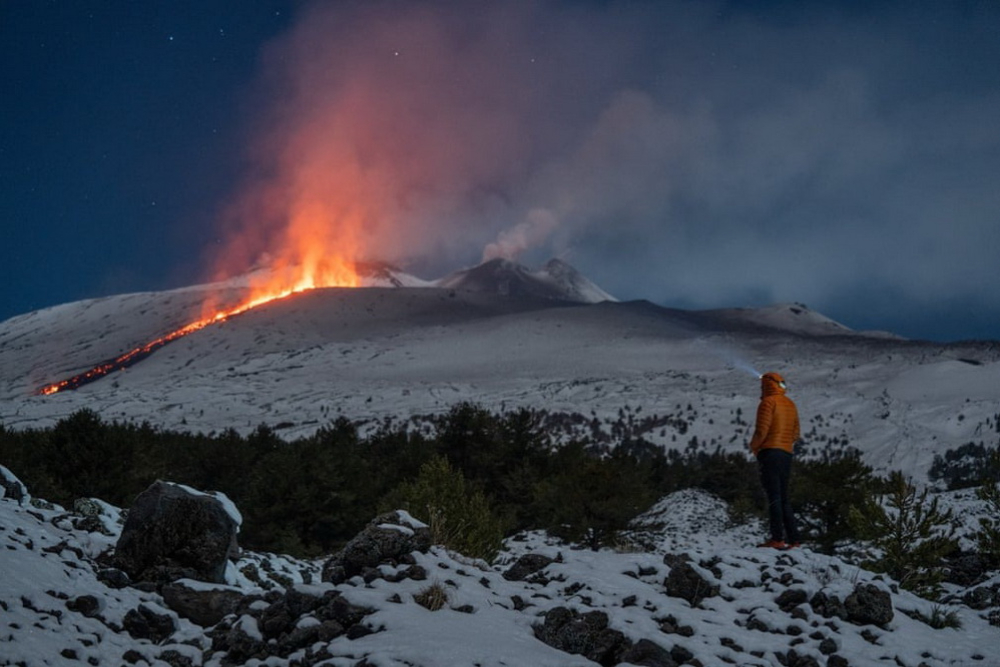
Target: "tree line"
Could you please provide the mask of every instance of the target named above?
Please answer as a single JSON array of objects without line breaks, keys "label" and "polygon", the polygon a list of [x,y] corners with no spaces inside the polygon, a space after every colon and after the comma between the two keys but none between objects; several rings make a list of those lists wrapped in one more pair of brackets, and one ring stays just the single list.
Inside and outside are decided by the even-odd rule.
[{"label": "tree line", "polygon": [[[611,447],[582,438],[558,443],[546,427],[546,414],[526,408],[496,413],[471,403],[463,403],[432,419],[432,429],[417,429],[388,420],[363,432],[359,425],[341,416],[309,436],[287,442],[265,424],[245,436],[232,429],[212,434],[177,432],[142,424],[106,421],[92,410],[82,409],[49,428],[12,431],[0,425],[0,461],[24,480],[33,495],[67,506],[80,497],[96,497],[124,509],[157,478],[228,495],[245,517],[239,541],[246,548],[309,557],[334,552],[380,512],[401,507],[432,526],[442,539],[466,555],[490,558],[504,537],[526,529],[542,529],[593,548],[613,545],[632,520],[665,495],[684,488],[703,488],[727,501],[736,520],[763,515],[765,503],[753,461],[744,452],[668,451],[641,438],[629,438]],[[796,512],[809,543],[818,550],[830,553],[842,542],[877,536],[888,524],[882,499],[914,490],[904,479],[877,477],[850,448],[836,457],[797,461],[791,491]],[[931,532],[947,520],[934,506],[919,516]],[[932,557],[939,559],[956,548],[953,541],[935,544]]]}]

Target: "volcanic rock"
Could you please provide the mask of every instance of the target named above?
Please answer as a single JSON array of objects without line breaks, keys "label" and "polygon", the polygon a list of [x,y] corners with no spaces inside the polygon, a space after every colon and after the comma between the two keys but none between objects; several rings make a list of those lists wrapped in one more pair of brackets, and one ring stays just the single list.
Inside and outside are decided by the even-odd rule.
[{"label": "volcanic rock", "polygon": [[503,577],[509,581],[525,581],[530,576],[543,569],[553,562],[553,558],[540,554],[529,553],[522,556],[507,570],[503,573]]},{"label": "volcanic rock", "polygon": [[415,551],[426,552],[431,546],[431,533],[427,526],[416,520],[404,511],[400,510],[378,516],[367,525],[363,531],[350,540],[341,551],[330,558],[324,565],[322,573],[322,581],[338,584],[351,578],[374,570],[380,565],[385,564],[396,565],[407,560],[407,556]]},{"label": "volcanic rock", "polygon": [[677,561],[671,568],[669,573],[664,582],[667,595],[684,599],[692,605],[696,605],[706,598],[715,596],[719,594],[720,588],[718,584],[714,584],[696,570],[690,563],[683,561]]},{"label": "volcanic rock", "polygon": [[23,483],[12,473],[4,467],[0,465],[0,491],[2,491],[0,498],[4,498],[12,500],[19,504],[23,504],[24,500],[28,497],[27,490]]},{"label": "volcanic rock", "polygon": [[555,607],[547,612],[543,624],[535,627],[535,637],[552,647],[569,653],[583,656],[602,665],[618,665],[618,658],[622,652],[630,648],[630,644],[624,634],[608,627],[608,615],[601,611],[593,611],[582,614],[564,607]]},{"label": "volcanic rock", "polygon": [[236,536],[238,527],[236,519],[228,513],[222,502],[212,496],[196,494],[176,485],[158,481],[137,497],[129,513],[116,547],[115,564],[137,582],[152,582],[159,584],[186,578],[213,583],[224,583],[227,560],[237,554]]},{"label": "volcanic rock", "polygon": [[172,635],[176,630],[175,620],[169,615],[157,613],[148,607],[141,604],[138,608],[128,611],[123,618],[123,627],[133,638],[150,640],[155,643],[160,643]]},{"label": "volcanic rock", "polygon": [[216,624],[229,614],[235,612],[242,602],[247,598],[237,590],[223,587],[213,588],[192,587],[181,580],[164,585],[161,594],[167,607],[176,612],[181,616],[203,627],[209,627]]},{"label": "volcanic rock", "polygon": [[872,624],[880,626],[884,626],[892,620],[894,615],[891,598],[889,593],[872,584],[859,584],[845,600],[844,605],[848,621],[859,625]]}]

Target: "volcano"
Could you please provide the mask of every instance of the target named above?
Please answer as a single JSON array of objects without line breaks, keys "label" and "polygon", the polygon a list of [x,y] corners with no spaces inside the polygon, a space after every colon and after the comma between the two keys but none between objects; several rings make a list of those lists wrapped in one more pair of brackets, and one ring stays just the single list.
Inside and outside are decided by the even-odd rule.
[{"label": "volcano", "polygon": [[875,468],[908,470],[923,475],[936,456],[995,431],[995,388],[1000,385],[1000,346],[995,342],[935,344],[852,330],[800,304],[702,311],[665,308],[646,301],[616,301],[563,261],[551,261],[534,270],[511,262],[493,261],[428,281],[386,264],[358,265],[358,287],[322,287],[290,294],[206,325],[134,358],[134,362],[70,390],[38,396],[39,388],[74,377],[200,320],[207,299],[237,304],[258,276],[161,292],[134,293],[76,302],[18,316],[0,324],[0,423],[13,429],[49,426],[83,406],[111,419],[145,421],[162,428],[207,432],[231,428],[247,433],[261,424],[280,425],[283,438],[309,435],[339,415],[372,423],[438,414],[465,400],[496,410],[525,406],[559,416],[569,436],[603,428],[612,439],[637,428],[646,441],[667,448],[708,447],[739,450],[760,388],[740,367],[782,372],[801,411],[805,438],[814,449],[856,447]]}]

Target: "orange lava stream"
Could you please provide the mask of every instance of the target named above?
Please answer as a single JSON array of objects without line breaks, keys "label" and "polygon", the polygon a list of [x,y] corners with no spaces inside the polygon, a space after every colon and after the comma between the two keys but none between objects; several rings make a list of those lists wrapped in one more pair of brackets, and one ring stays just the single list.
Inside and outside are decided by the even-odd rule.
[{"label": "orange lava stream", "polygon": [[276,273],[270,272],[271,279],[251,286],[249,298],[238,305],[230,308],[217,310],[208,316],[188,324],[96,366],[88,371],[55,383],[44,386],[37,391],[38,395],[50,395],[69,389],[75,389],[117,370],[123,369],[139,361],[166,344],[214,324],[222,323],[230,318],[271,302],[299,293],[322,287],[357,287],[361,282],[352,264],[338,260],[331,266],[326,262],[321,269],[314,265],[311,270],[299,271],[301,277],[288,285],[273,277]]}]

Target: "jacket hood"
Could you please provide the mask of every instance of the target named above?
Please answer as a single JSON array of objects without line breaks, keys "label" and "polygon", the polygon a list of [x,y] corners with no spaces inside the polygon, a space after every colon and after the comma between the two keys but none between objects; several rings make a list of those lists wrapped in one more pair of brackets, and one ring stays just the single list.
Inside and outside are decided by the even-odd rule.
[{"label": "jacket hood", "polygon": [[769,372],[761,376],[761,390],[762,396],[775,395],[782,395],[786,393],[787,387],[784,378],[779,374],[775,372]]}]

